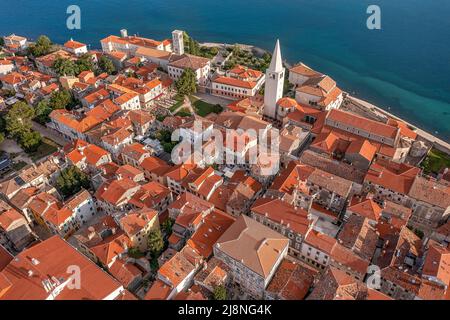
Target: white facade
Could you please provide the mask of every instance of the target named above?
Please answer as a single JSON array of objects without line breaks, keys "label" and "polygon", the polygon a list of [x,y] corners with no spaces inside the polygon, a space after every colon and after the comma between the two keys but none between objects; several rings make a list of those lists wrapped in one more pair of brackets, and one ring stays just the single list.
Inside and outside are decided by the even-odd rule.
[{"label": "white facade", "polygon": [[133,143],[133,135],[130,135],[122,141],[114,145],[110,145],[110,144],[103,141],[102,145],[104,148],[106,150],[111,153],[114,157],[117,157],[121,151],[122,151],[125,146]]},{"label": "white facade", "polygon": [[304,84],[306,81],[310,79],[310,77],[291,71],[289,74],[289,82],[292,84],[300,86]]},{"label": "white facade", "polygon": [[163,93],[163,88],[161,83],[155,87],[151,89],[151,90],[144,94],[141,94],[139,98],[142,106],[145,107],[147,107],[151,105],[153,100],[158,97]]},{"label": "white facade", "polygon": [[264,115],[269,118],[276,119],[276,115],[277,105],[278,100],[282,98],[283,94],[284,84],[285,68],[283,68],[279,40],[277,40],[271,63],[269,67],[266,72],[265,92],[264,97]]},{"label": "white facade", "polygon": [[116,103],[120,103],[119,106],[120,106],[122,110],[137,110],[141,108],[139,96],[138,94],[130,99],[124,102],[113,101]]},{"label": "white facade", "polygon": [[17,51],[26,50],[24,49],[28,48],[28,43],[27,38],[13,34],[9,36],[3,38],[6,46],[11,49],[15,48],[14,49],[13,51]]},{"label": "white facade", "polygon": [[303,242],[301,248],[301,257],[302,259],[310,264],[314,265],[323,269],[330,264],[330,256],[326,253],[312,246],[305,242]]},{"label": "white facade", "polygon": [[[308,105],[315,107],[324,99],[324,97],[306,93],[298,90],[296,92],[295,98],[296,100],[299,104]],[[342,93],[341,93],[333,100],[325,106],[325,110],[338,109],[339,109],[342,103],[344,98]]]},{"label": "white facade", "polygon": [[[0,76],[5,75],[13,71],[15,68],[13,63],[8,63],[0,61]],[[5,61],[4,59],[3,61]]]},{"label": "white facade", "polygon": [[[197,84],[202,86],[206,85],[210,71],[210,62],[208,62],[204,67],[194,70],[194,72],[196,76],[196,80]],[[169,65],[168,66],[168,70],[169,76],[172,80],[177,81],[182,75],[184,71],[184,69]]]},{"label": "white facade", "polygon": [[218,82],[212,81],[212,95],[214,95],[233,100],[242,99],[249,97],[254,97],[259,91],[263,85],[265,80],[264,74],[258,81],[255,86],[251,88],[238,85],[238,84],[234,85]]}]

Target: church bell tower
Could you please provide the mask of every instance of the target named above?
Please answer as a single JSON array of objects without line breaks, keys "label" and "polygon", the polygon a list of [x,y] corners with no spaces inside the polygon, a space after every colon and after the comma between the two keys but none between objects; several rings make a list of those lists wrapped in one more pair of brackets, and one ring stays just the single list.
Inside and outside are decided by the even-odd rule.
[{"label": "church bell tower", "polygon": [[280,46],[279,40],[277,40],[276,44],[270,65],[266,72],[265,86],[264,103],[264,115],[272,119],[277,119],[277,104],[278,100],[282,98],[284,86],[285,68],[283,67]]}]

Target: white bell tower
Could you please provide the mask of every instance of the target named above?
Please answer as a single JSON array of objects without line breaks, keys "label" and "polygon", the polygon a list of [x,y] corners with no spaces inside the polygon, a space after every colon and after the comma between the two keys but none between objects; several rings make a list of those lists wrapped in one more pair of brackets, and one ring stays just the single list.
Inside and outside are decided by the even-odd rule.
[{"label": "white bell tower", "polygon": [[183,55],[184,53],[184,40],[183,31],[178,30],[174,30],[172,33],[172,42],[173,52],[177,55]]},{"label": "white bell tower", "polygon": [[264,115],[270,118],[275,119],[277,118],[277,101],[283,97],[285,70],[283,66],[282,61],[280,46],[279,40],[277,40],[270,66],[266,71],[265,87],[264,102]]}]

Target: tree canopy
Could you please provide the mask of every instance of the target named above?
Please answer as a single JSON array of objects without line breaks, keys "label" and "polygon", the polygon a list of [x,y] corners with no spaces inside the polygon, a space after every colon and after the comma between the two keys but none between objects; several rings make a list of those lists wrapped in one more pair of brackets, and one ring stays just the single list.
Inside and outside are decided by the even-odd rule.
[{"label": "tree canopy", "polygon": [[116,69],[113,63],[109,58],[105,56],[101,56],[98,62],[99,69],[103,72],[104,72],[110,75],[114,73],[116,70]]},{"label": "tree canopy", "polygon": [[163,249],[164,247],[164,241],[160,230],[158,229],[150,232],[148,238],[148,248],[151,254],[155,257],[159,255]]},{"label": "tree canopy", "polygon": [[32,126],[32,120],[35,115],[34,109],[25,102],[16,102],[13,106],[8,112],[5,118],[6,122],[6,129],[9,134],[15,138],[21,138],[22,134],[31,130]]},{"label": "tree canopy", "polygon": [[85,71],[95,71],[95,66],[90,55],[86,53],[86,54],[81,55],[76,62],[76,64],[78,68],[78,74]]},{"label": "tree canopy", "polygon": [[50,39],[47,36],[41,35],[34,44],[29,47],[29,53],[36,57],[39,57],[47,54],[51,52],[52,47],[52,43]]},{"label": "tree canopy", "polygon": [[70,106],[74,103],[73,98],[71,94],[68,90],[63,89],[63,90],[53,92],[50,97],[49,103],[49,107],[53,110],[58,109],[70,109]]},{"label": "tree canopy", "polygon": [[90,180],[88,176],[84,173],[76,166],[71,166],[61,171],[60,175],[56,181],[57,187],[58,189],[64,197],[69,197],[79,192],[82,188],[87,189],[90,187]]},{"label": "tree canopy", "polygon": [[183,73],[179,79],[177,80],[175,84],[179,94],[184,95],[189,95],[193,94],[197,92],[196,77],[196,75],[192,69],[188,68],[189,69],[185,69]]},{"label": "tree canopy", "polygon": [[52,67],[56,73],[60,76],[75,76],[79,74],[79,69],[77,63],[69,59],[65,58],[59,57],[54,62]]},{"label": "tree canopy", "polygon": [[166,234],[167,235],[172,233],[172,228],[175,221],[173,219],[169,218],[162,223],[161,227],[162,229]]},{"label": "tree canopy", "polygon": [[52,107],[50,107],[49,102],[48,100],[43,100],[39,102],[35,108],[35,121],[43,125],[50,121],[49,116],[52,111],[53,111]]},{"label": "tree canopy", "polygon": [[19,142],[22,148],[28,153],[34,152],[37,151],[42,142],[42,138],[40,133],[36,131],[27,131],[22,134],[19,140]]},{"label": "tree canopy", "polygon": [[227,292],[226,288],[222,285],[221,285],[214,287],[213,298],[215,300],[226,300],[227,298]]}]

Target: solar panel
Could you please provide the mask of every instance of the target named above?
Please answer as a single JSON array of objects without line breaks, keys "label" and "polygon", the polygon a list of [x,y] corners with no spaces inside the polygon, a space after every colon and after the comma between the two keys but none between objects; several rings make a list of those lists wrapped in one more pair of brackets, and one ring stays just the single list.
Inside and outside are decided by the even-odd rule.
[{"label": "solar panel", "polygon": [[25,185],[25,181],[19,176],[18,176],[14,178],[14,181],[20,186],[21,186]]}]

